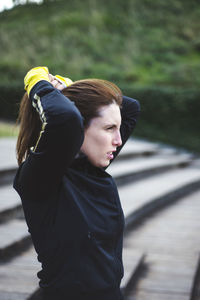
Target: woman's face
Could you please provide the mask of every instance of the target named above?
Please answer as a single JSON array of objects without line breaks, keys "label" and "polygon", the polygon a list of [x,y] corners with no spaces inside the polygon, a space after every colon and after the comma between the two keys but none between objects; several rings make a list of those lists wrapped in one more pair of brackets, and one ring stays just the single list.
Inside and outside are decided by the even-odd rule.
[{"label": "woman's face", "polygon": [[85,131],[85,136],[84,141],[82,145],[81,150],[88,158],[93,165],[97,167],[105,167],[109,165],[111,159],[113,159],[113,152],[115,152],[118,146],[122,144],[120,133],[121,117],[119,106],[115,103],[104,106],[99,109],[99,116],[92,119],[89,126]]}]

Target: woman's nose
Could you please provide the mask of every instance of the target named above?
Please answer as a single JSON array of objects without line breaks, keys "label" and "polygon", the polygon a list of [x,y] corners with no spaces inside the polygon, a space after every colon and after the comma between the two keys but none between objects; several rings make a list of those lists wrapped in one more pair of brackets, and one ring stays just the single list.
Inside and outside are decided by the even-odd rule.
[{"label": "woman's nose", "polygon": [[115,138],[114,139],[114,144],[118,147],[122,145],[122,143],[120,131],[119,130],[116,134]]}]

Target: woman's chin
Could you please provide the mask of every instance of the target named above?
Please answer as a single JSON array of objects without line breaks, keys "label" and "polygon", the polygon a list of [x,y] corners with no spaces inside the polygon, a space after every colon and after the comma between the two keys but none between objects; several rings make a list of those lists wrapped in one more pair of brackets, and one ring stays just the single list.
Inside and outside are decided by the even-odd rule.
[{"label": "woman's chin", "polygon": [[102,168],[106,167],[110,164],[110,160],[105,160],[107,161],[99,162],[92,163],[95,167]]},{"label": "woman's chin", "polygon": [[106,167],[110,164],[110,160],[107,160],[103,162],[99,165],[99,167],[103,167],[101,168]]}]

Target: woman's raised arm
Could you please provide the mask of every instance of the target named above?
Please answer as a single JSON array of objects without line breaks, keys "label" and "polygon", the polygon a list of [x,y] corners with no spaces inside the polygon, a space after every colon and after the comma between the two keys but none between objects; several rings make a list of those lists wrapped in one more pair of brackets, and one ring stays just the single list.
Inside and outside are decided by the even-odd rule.
[{"label": "woman's raised arm", "polygon": [[118,150],[114,153],[114,157],[112,161],[111,162],[115,159],[132,133],[136,125],[140,112],[140,105],[138,101],[132,98],[125,96],[123,96],[123,98],[121,110],[121,118],[122,118],[120,130],[121,137],[122,141],[122,145],[121,146],[116,149]]},{"label": "woman's raised arm", "polygon": [[28,72],[25,78],[25,87],[29,95],[29,98],[39,115],[42,122],[42,128],[36,144],[30,151],[29,155],[25,161],[20,167],[14,182],[14,187],[20,192],[20,190],[30,195],[32,193],[36,195],[38,190],[44,195],[59,184],[66,169],[71,163],[81,147],[84,137],[83,122],[81,114],[74,104],[49,82],[48,69],[40,67],[42,68],[35,68]]}]

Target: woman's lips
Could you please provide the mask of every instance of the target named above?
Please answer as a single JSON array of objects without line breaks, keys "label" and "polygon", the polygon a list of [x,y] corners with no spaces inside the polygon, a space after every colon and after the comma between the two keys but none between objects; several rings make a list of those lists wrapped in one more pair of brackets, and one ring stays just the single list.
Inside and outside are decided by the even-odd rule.
[{"label": "woman's lips", "polygon": [[107,155],[110,160],[114,158],[113,153],[112,152],[108,152]]}]

